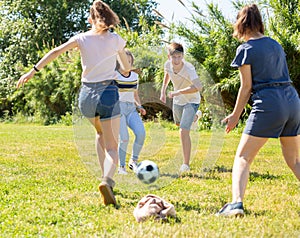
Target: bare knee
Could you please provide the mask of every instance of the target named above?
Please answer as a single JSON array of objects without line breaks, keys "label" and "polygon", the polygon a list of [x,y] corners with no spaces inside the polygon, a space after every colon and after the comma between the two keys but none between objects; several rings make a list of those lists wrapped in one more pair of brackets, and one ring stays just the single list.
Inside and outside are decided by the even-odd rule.
[{"label": "bare knee", "polygon": [[237,154],[235,157],[235,163],[239,163],[241,165],[246,166],[250,166],[254,159],[254,157],[247,155],[241,155]]},{"label": "bare knee", "polygon": [[299,144],[300,140],[299,139],[300,137],[282,137],[280,138],[282,153],[286,162],[289,167],[293,170],[298,166],[299,167],[300,160],[299,155]]},{"label": "bare knee", "polygon": [[183,136],[189,136],[190,132],[190,130],[185,130],[187,129],[180,128],[180,135]]},{"label": "bare knee", "polygon": [[294,171],[298,168],[299,170],[300,166],[300,160],[299,156],[298,158],[290,158],[284,157],[286,162],[286,163],[291,170]]}]

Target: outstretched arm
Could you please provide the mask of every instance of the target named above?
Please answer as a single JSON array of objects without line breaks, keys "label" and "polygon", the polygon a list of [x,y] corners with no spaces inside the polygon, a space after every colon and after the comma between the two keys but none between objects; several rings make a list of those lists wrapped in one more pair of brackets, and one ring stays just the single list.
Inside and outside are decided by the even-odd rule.
[{"label": "outstretched arm", "polygon": [[36,72],[40,70],[45,66],[56,58],[63,53],[73,48],[77,47],[77,42],[74,40],[69,40],[69,41],[53,49],[46,54],[29,72],[20,77],[20,78],[17,83],[17,88],[18,88],[22,85],[27,82],[34,76]]},{"label": "outstretched arm", "polygon": [[225,130],[228,134],[237,124],[240,116],[250,97],[252,88],[252,82],[251,65],[243,65],[239,68],[240,72],[240,79],[241,83],[238,94],[236,103],[233,112],[221,121],[227,124]]}]

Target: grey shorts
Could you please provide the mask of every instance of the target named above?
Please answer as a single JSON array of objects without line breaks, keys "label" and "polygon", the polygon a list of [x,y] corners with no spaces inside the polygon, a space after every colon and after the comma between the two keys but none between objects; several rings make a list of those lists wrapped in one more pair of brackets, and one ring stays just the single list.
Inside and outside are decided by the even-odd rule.
[{"label": "grey shorts", "polygon": [[178,125],[180,125],[180,128],[188,130],[190,130],[190,128],[194,120],[197,110],[198,110],[199,104],[192,103],[188,103],[184,105],[181,105],[173,104],[173,114],[174,122]]},{"label": "grey shorts", "polygon": [[251,98],[253,102],[252,109],[248,119],[243,133],[259,137],[272,138],[284,137],[291,136],[296,136],[300,134],[300,101],[298,93],[292,85],[282,85],[284,86],[268,87],[259,90],[253,94]]},{"label": "grey shorts", "polygon": [[116,117],[120,116],[120,112],[119,97],[118,88],[113,81],[103,81],[105,82],[89,83],[82,83],[81,89],[79,95],[78,103],[80,111],[85,117],[89,118],[93,118],[99,116],[101,120],[107,120]]}]

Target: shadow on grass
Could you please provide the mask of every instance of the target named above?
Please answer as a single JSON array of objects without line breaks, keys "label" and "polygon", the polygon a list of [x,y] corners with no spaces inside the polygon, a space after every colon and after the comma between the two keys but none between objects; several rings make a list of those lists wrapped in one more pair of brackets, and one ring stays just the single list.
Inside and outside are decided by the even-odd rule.
[{"label": "shadow on grass", "polygon": [[272,175],[268,172],[264,174],[262,174],[255,172],[250,172],[250,176],[249,181],[255,181],[264,180],[268,179],[266,180],[272,180],[279,179],[283,176],[278,176]]},{"label": "shadow on grass", "polygon": [[230,172],[231,174],[232,170],[231,168],[229,169],[224,166],[217,166],[213,169],[217,172],[220,173],[226,173]]},{"label": "shadow on grass", "polygon": [[265,216],[268,212],[267,210],[255,211],[245,210],[245,215],[250,215],[256,217]]},{"label": "shadow on grass", "polygon": [[122,191],[115,189],[114,192],[115,195],[120,195],[122,198],[127,199],[134,200],[138,199],[143,195],[139,192],[134,192]]},{"label": "shadow on grass", "polygon": [[193,178],[209,180],[218,180],[222,179],[218,176],[218,173],[232,172],[232,170],[227,168],[223,166],[217,166],[213,168],[204,168],[200,171],[192,172],[187,172],[181,175],[180,174],[180,178]]},{"label": "shadow on grass", "polygon": [[181,218],[177,216],[176,217],[172,217],[170,216],[162,218],[153,216],[149,217],[147,217],[144,221],[161,223],[168,223],[172,225],[172,224],[181,223]]},{"label": "shadow on grass", "polygon": [[[277,176],[273,175],[268,172],[261,174],[257,172],[250,172],[250,181],[252,181],[264,179],[274,180],[275,179],[281,179],[282,176]],[[223,166],[216,166],[214,169],[215,172],[221,173],[225,173],[229,172],[232,173],[232,169],[229,169]]]},{"label": "shadow on grass", "polygon": [[171,223],[169,224],[181,223],[181,218],[177,216],[175,217],[168,217],[162,221],[165,223]]},{"label": "shadow on grass", "polygon": [[172,173],[174,174],[168,173],[162,173],[161,172],[160,177],[166,177],[173,178],[174,179],[179,177],[180,176],[176,173],[177,174]]},{"label": "shadow on grass", "polygon": [[[190,173],[185,174],[180,177],[187,177],[203,179],[213,179],[220,180],[220,178],[216,175],[219,173],[232,173],[232,169],[227,168],[224,166],[215,166],[217,167],[206,169],[205,167],[203,170],[199,175]],[[250,176],[249,180],[252,181],[269,179],[268,180],[282,179],[282,176],[274,175],[270,174],[267,170],[267,172],[263,174],[261,174],[257,172],[250,172]]]},{"label": "shadow on grass", "polygon": [[186,203],[187,202],[184,202],[180,201],[182,202],[177,202],[173,205],[178,209],[181,208],[186,211],[196,211],[200,213],[201,211],[200,205],[198,204],[194,204],[194,205]]},{"label": "shadow on grass", "polygon": [[189,173],[185,173],[183,174],[178,178],[193,178],[197,179],[210,180],[220,180],[219,176],[218,178],[214,173],[207,173],[203,174],[199,173],[200,174]]},{"label": "shadow on grass", "polygon": [[180,210],[181,209],[187,212],[194,211],[198,213],[202,213],[206,215],[214,215],[220,210],[221,206],[219,207],[215,206],[201,207],[198,203],[197,205],[193,205],[185,203],[179,202],[181,203],[176,203],[175,207]]}]

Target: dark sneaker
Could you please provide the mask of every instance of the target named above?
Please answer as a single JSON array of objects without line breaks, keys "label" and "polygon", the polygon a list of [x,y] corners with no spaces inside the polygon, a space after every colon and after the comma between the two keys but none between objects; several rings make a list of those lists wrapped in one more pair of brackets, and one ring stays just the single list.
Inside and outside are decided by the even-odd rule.
[{"label": "dark sneaker", "polygon": [[116,206],[116,200],[112,190],[112,187],[107,184],[108,183],[102,182],[101,182],[99,186],[99,190],[103,198],[103,201],[105,205],[107,205],[114,204],[112,205]]},{"label": "dark sneaker", "polygon": [[221,208],[216,215],[217,216],[223,216],[227,217],[234,216],[244,216],[244,211],[243,204],[242,202],[239,202],[235,203],[228,203]]}]

